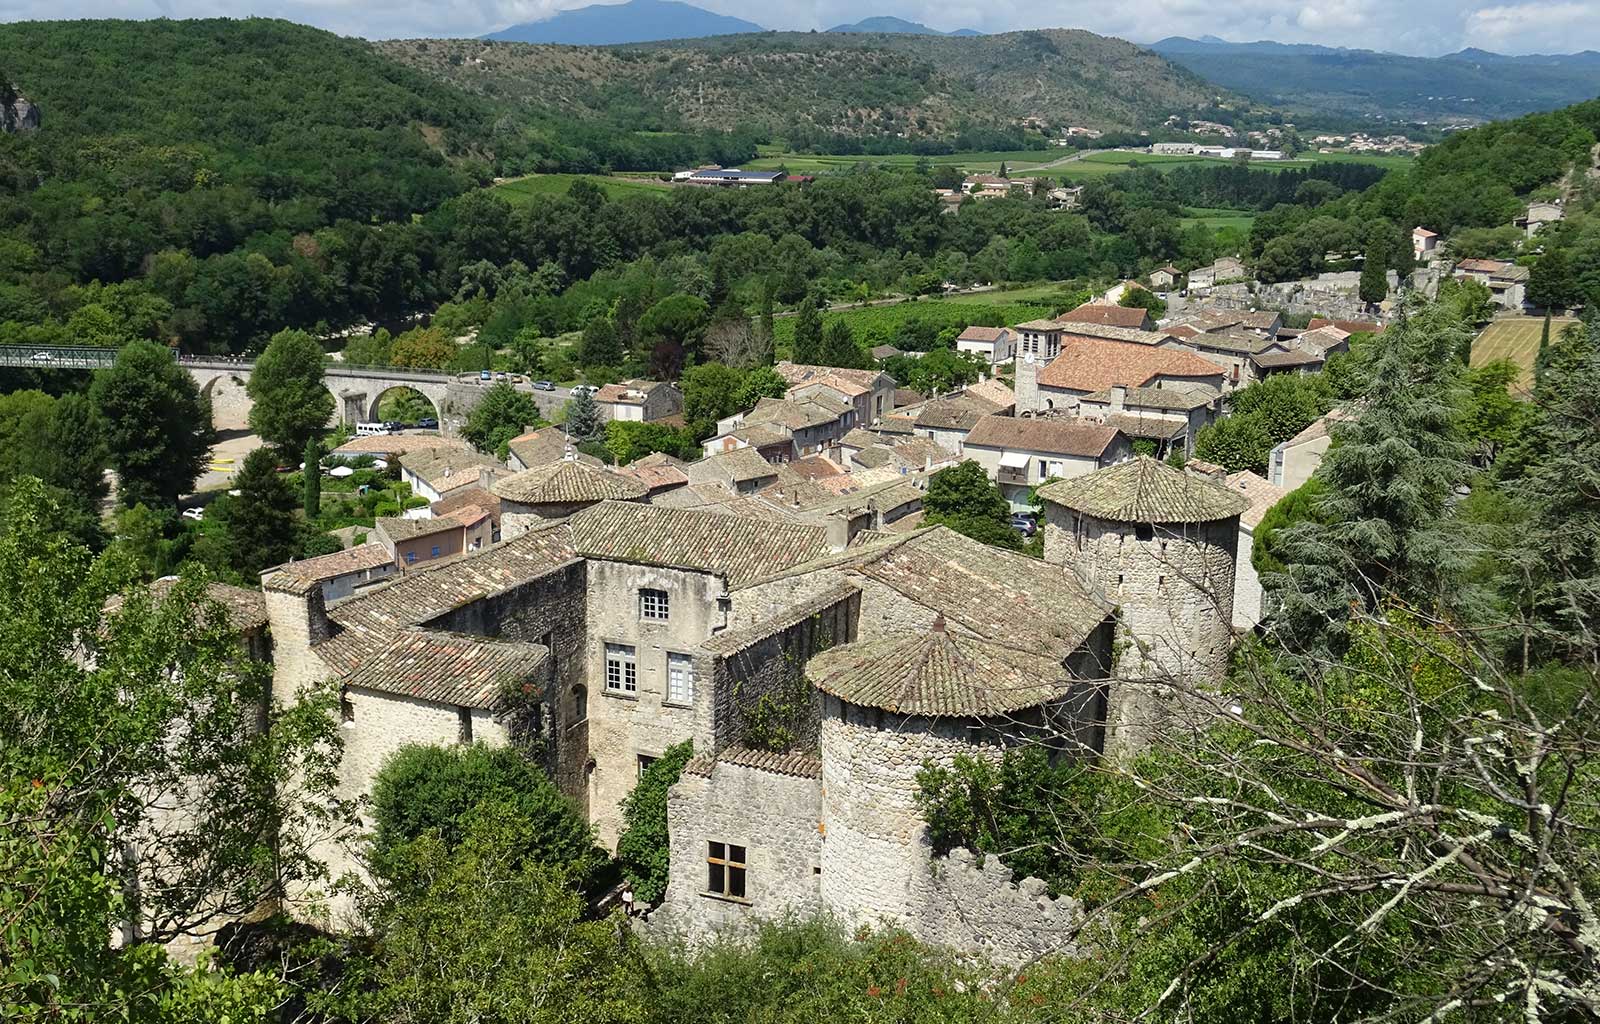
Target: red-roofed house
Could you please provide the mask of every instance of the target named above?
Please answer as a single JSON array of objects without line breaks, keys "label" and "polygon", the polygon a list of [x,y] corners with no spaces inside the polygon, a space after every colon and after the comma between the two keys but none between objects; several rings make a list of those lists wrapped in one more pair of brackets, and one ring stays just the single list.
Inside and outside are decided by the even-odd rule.
[{"label": "red-roofed house", "polygon": [[979,420],[966,437],[963,454],[982,465],[1017,512],[1030,508],[1031,488],[1051,479],[1062,479],[1083,475],[1131,456],[1131,442],[1115,427],[1072,419],[1020,418],[992,414]]},{"label": "red-roofed house", "polygon": [[1191,351],[1099,338],[1062,334],[1060,353],[1043,366],[1025,361],[1018,368],[1015,388],[1018,413],[1074,409],[1081,398],[1121,384],[1130,388],[1173,388],[1200,397],[1214,398],[1222,393],[1227,370]]},{"label": "red-roofed house", "polygon": [[1155,325],[1147,309],[1091,302],[1083,304],[1061,315],[1058,320],[1064,323],[1088,323],[1144,330],[1153,330]]},{"label": "red-roofed house", "polygon": [[1014,333],[1010,328],[969,326],[956,338],[955,351],[971,353],[985,359],[992,365],[1009,362],[1014,354]]}]

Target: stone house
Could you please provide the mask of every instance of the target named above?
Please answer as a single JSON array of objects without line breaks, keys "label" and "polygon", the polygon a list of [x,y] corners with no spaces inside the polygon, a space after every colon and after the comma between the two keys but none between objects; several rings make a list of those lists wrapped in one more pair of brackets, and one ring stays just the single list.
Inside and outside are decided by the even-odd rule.
[{"label": "stone house", "polygon": [[[1023,556],[986,547],[941,527],[869,542],[738,589],[728,630],[709,641],[716,698],[696,737],[696,755],[668,796],[670,871],[666,900],[650,916],[650,928],[698,939],[759,920],[826,911],[851,927],[892,921],[928,942],[987,953],[1004,962],[1021,962],[1049,948],[1059,949],[1080,911],[1070,899],[1049,900],[1036,880],[1016,882],[996,861],[978,871],[968,856],[934,850],[916,803],[915,769],[927,761],[949,765],[958,754],[994,759],[1008,746],[1051,738],[1063,756],[1093,757],[1100,746],[1112,628],[1109,607],[1087,595],[1070,575]],[[741,705],[723,699],[736,691],[788,695],[797,741],[783,751],[762,750]]]},{"label": "stone house", "polygon": [[1333,425],[1353,417],[1343,411],[1336,409],[1312,423],[1294,437],[1275,446],[1270,453],[1268,479],[1271,484],[1287,491],[1295,490],[1311,478],[1331,444]]},{"label": "stone house", "polygon": [[1248,275],[1243,261],[1235,257],[1224,257],[1207,266],[1191,270],[1188,275],[1188,287],[1190,291],[1208,289],[1227,283],[1246,279]]},{"label": "stone house", "polygon": [[601,419],[605,421],[655,422],[679,415],[682,410],[682,394],[678,387],[672,383],[631,379],[601,387],[594,397]]},{"label": "stone house", "polygon": [[476,452],[441,449],[429,449],[401,455],[401,481],[409,485],[414,495],[424,498],[431,504],[460,488],[478,486],[482,479],[482,471],[488,470],[490,483],[497,472],[503,469],[496,459]]},{"label": "stone house", "polygon": [[1413,253],[1415,261],[1422,263],[1430,262],[1435,256],[1437,252],[1439,237],[1437,233],[1419,226],[1414,228],[1412,233]]},{"label": "stone house", "polygon": [[1076,420],[1014,417],[991,415],[978,421],[966,438],[964,453],[967,458],[980,464],[1010,503],[1013,511],[1029,511],[1031,490],[1049,479],[1064,479],[1086,474],[1132,456],[1131,441],[1112,426]]},{"label": "stone house", "polygon": [[1014,356],[1014,335],[1012,329],[1005,327],[967,326],[955,340],[955,351],[976,355],[992,365],[1007,364]]},{"label": "stone house", "polygon": [[394,551],[380,543],[370,542],[349,549],[311,558],[293,561],[263,571],[262,578],[280,572],[287,578],[320,582],[324,601],[330,603],[349,597],[363,587],[392,577],[400,571]]},{"label": "stone house", "polygon": [[1225,483],[1227,487],[1240,493],[1250,504],[1240,515],[1238,547],[1236,561],[1232,623],[1236,629],[1251,629],[1262,620],[1263,585],[1253,563],[1253,545],[1254,531],[1268,511],[1290,492],[1249,471],[1241,471],[1226,476]]},{"label": "stone house", "polygon": [[666,491],[686,486],[689,482],[686,462],[664,453],[657,452],[640,458],[618,470],[621,474],[631,476],[647,487],[647,499]]},{"label": "stone house", "polygon": [[1185,389],[1158,387],[1134,387],[1119,384],[1081,397],[1074,413],[1082,419],[1116,428],[1131,440],[1144,439],[1156,441],[1156,456],[1163,459],[1173,448],[1189,452],[1200,429],[1215,421],[1220,413],[1221,399]]},{"label": "stone house", "polygon": [[1229,391],[1253,382],[1257,377],[1253,361],[1258,355],[1273,349],[1278,343],[1273,339],[1250,331],[1229,328],[1221,330],[1197,332],[1178,337],[1167,343],[1168,347],[1186,349],[1216,364],[1225,371],[1224,386]]},{"label": "stone house", "polygon": [[773,369],[790,384],[788,398],[799,398],[818,393],[830,394],[836,399],[850,403],[854,408],[856,425],[868,426],[877,423],[893,411],[896,381],[883,371],[817,366],[781,361]]},{"label": "stone house", "polygon": [[[795,399],[760,398],[754,409],[742,415],[742,425],[748,427],[764,423],[786,433],[792,442],[797,458],[813,455],[833,447],[844,434],[857,425],[854,404],[837,398],[827,390],[818,388]],[[712,438],[705,443],[708,448],[715,445],[717,438]]]},{"label": "stone house", "polygon": [[743,447],[718,453],[689,464],[686,470],[691,485],[715,485],[737,494],[751,494],[777,481],[779,468],[762,456],[755,447]]},{"label": "stone house", "polygon": [[1226,371],[1215,363],[1183,349],[1070,334],[1048,336],[1057,338],[1060,348],[1042,367],[1026,358],[1018,365],[1015,383],[1018,414],[1074,410],[1081,399],[1119,384],[1132,388],[1171,388],[1210,400],[1219,396],[1225,388]]},{"label": "stone house", "polygon": [[498,481],[492,490],[501,503],[502,532],[507,539],[552,520],[561,519],[601,501],[642,501],[649,491],[637,478],[575,460],[563,460],[530,469]]},{"label": "stone house", "polygon": [[980,419],[995,412],[995,406],[985,400],[960,396],[932,399],[924,405],[915,419],[915,431],[917,436],[929,439],[944,448],[961,454],[966,435]]},{"label": "stone house", "polygon": [[778,424],[770,422],[746,424],[744,420],[745,414],[741,412],[718,421],[717,433],[702,442],[703,457],[708,458],[715,455],[747,448],[754,450],[769,463],[778,464],[790,462],[797,456],[791,432]]},{"label": "stone house", "polygon": [[1544,225],[1561,221],[1564,217],[1564,209],[1560,202],[1537,201],[1529,203],[1523,214],[1516,218],[1515,224],[1525,230],[1527,236],[1531,238]]},{"label": "stone house", "polygon": [[1175,288],[1182,278],[1182,271],[1171,265],[1166,265],[1153,271],[1148,275],[1147,280],[1151,288],[1160,291],[1167,291]]},{"label": "stone house", "polygon": [[472,506],[482,510],[490,517],[493,541],[498,542],[501,538],[501,501],[492,492],[493,481],[490,474],[483,472],[478,484],[453,490],[447,496],[432,504],[429,509],[434,516],[443,516],[452,514]]},{"label": "stone house", "polygon": [[1506,261],[1489,259],[1469,259],[1460,261],[1456,264],[1453,276],[1456,280],[1473,280],[1485,285],[1489,290],[1493,301],[1503,309],[1519,312],[1523,310],[1526,300],[1526,288],[1529,277],[1528,269]]},{"label": "stone house", "polygon": [[1203,689],[1222,681],[1232,643],[1233,603],[1240,514],[1249,506],[1245,497],[1208,478],[1175,469],[1153,458],[1139,456],[1098,472],[1045,485],[1037,492],[1044,503],[1045,562],[1068,568],[1093,596],[1118,608],[1118,662],[1113,668],[1120,695],[1110,703],[1106,724],[1106,749],[1137,750],[1155,736],[1186,727],[1202,712],[1176,693],[1187,686]]},{"label": "stone house", "polygon": [[468,530],[464,519],[482,520],[477,534],[487,541],[490,533],[485,514],[464,509],[463,513],[440,517],[421,518],[379,517],[370,536],[375,543],[381,546],[398,568],[407,569],[455,557],[468,549]]}]

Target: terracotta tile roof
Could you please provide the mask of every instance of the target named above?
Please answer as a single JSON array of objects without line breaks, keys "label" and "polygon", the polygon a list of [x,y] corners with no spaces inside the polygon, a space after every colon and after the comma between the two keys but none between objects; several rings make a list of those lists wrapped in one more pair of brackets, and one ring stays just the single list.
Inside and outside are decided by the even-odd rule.
[{"label": "terracotta tile roof", "polygon": [[1361,333],[1380,333],[1383,329],[1382,325],[1371,321],[1345,320],[1321,318],[1314,318],[1309,321],[1307,329],[1312,330],[1327,326],[1333,326],[1350,334]]},{"label": "terracotta tile roof", "polygon": [[834,423],[853,410],[851,406],[828,395],[819,393],[796,399],[776,399],[764,397],[759,400],[755,408],[745,415],[744,424],[749,425],[769,423],[781,426],[791,432]]},{"label": "terracotta tile roof", "polygon": [[990,378],[985,381],[967,386],[962,393],[963,397],[974,399],[985,402],[993,406],[995,411],[1004,411],[1014,408],[1016,401],[1014,391],[998,378]]},{"label": "terracotta tile roof", "polygon": [[1347,342],[1352,333],[1333,324],[1326,324],[1320,327],[1307,330],[1298,335],[1295,341],[1296,346],[1313,349],[1324,354],[1329,350]]},{"label": "terracotta tile roof", "polygon": [[728,435],[744,441],[746,445],[756,448],[764,448],[774,445],[792,443],[792,434],[788,429],[773,423],[754,423],[742,425],[729,431]]},{"label": "terracotta tile roof", "polygon": [[1068,695],[1074,682],[1060,661],[946,629],[941,619],[929,633],[894,635],[833,648],[812,656],[805,669],[813,685],[852,704],[914,715],[969,717],[996,715],[1036,706]]},{"label": "terracotta tile roof", "polygon": [[902,354],[901,350],[892,345],[883,344],[872,347],[869,351],[869,355],[874,359],[880,361],[889,359]]},{"label": "terracotta tile roof", "polygon": [[465,504],[448,513],[446,517],[455,520],[465,527],[469,528],[488,518],[489,514],[487,510],[480,506],[473,504]]},{"label": "terracotta tile roof", "polygon": [[840,440],[841,446],[863,448],[878,443],[880,439],[878,433],[859,427],[855,427],[848,431]]},{"label": "terracotta tile roof", "polygon": [[1456,270],[1490,274],[1496,274],[1504,271],[1512,266],[1511,262],[1491,259],[1474,259],[1461,259],[1456,265]]},{"label": "terracotta tile roof", "polygon": [[468,506],[478,506],[490,515],[497,526],[500,520],[501,505],[500,499],[490,492],[478,486],[475,485],[454,490],[430,506],[436,517],[447,515]]},{"label": "terracotta tile roof", "polygon": [[899,415],[890,415],[883,418],[881,422],[877,424],[875,429],[882,434],[912,434],[917,423],[915,417]]},{"label": "terracotta tile roof", "polygon": [[1081,305],[1061,315],[1058,319],[1064,323],[1089,323],[1130,328],[1142,328],[1149,316],[1149,312],[1145,309],[1089,302]]},{"label": "terracotta tile roof", "polygon": [[1076,457],[1101,457],[1119,433],[1116,428],[1079,420],[1062,420],[991,415],[979,420],[969,433],[965,441],[966,446],[1054,454]]},{"label": "terracotta tile roof", "polygon": [[1251,356],[1250,362],[1261,369],[1275,369],[1288,367],[1321,366],[1326,362],[1326,357],[1318,351],[1309,352],[1295,351],[1285,352],[1273,351],[1260,353]]},{"label": "terracotta tile roof", "polygon": [[915,420],[915,427],[925,429],[969,430],[978,420],[994,411],[992,403],[961,397],[930,400]]},{"label": "terracotta tile roof", "polygon": [[1207,308],[1168,320],[1167,329],[1179,326],[1193,327],[1204,333],[1224,331],[1230,328],[1241,328],[1259,331],[1268,331],[1274,329],[1282,317],[1274,310],[1230,310]]},{"label": "terracotta tile roof", "polygon": [[1078,477],[1053,482],[1037,489],[1041,498],[1094,518],[1115,522],[1154,523],[1199,523],[1226,519],[1241,514],[1249,504],[1241,495],[1202,477],[1173,468],[1145,455]]},{"label": "terracotta tile roof", "polygon": [[631,379],[603,386],[594,396],[596,402],[637,405],[644,404],[650,393],[663,384],[659,382],[637,379]]},{"label": "terracotta tile roof", "polygon": [[887,545],[865,551],[849,573],[881,583],[975,634],[1017,649],[1046,655],[1059,660],[1077,648],[1110,615],[1110,608],[1091,596],[1072,575],[1036,559],[988,546],[938,525],[895,540]]},{"label": "terracotta tile roof", "polygon": [[[203,616],[207,613],[205,601],[214,602],[224,610],[231,628],[241,632],[246,632],[266,626],[268,622],[264,596],[260,591],[214,582],[204,584],[204,596],[200,609]],[[166,576],[151,582],[148,587],[153,606],[165,601],[180,580],[179,576]],[[125,595],[113,595],[105,604],[106,615],[116,614],[125,603]]]},{"label": "terracotta tile roof", "polygon": [[375,543],[365,543],[345,550],[311,558],[293,561],[278,567],[275,571],[302,581],[320,582],[332,579],[351,573],[369,570],[393,562],[395,558],[380,545]]},{"label": "terracotta tile roof", "polygon": [[994,343],[1007,337],[1011,332],[1009,328],[1001,327],[967,326],[955,340],[982,343]]},{"label": "terracotta tile roof", "polygon": [[619,472],[633,477],[652,491],[663,488],[682,486],[688,483],[689,478],[683,461],[663,453],[657,452],[643,457],[621,468]]},{"label": "terracotta tile roof", "polygon": [[1148,330],[1088,322],[1069,322],[1055,321],[1061,330],[1064,344],[1067,337],[1094,338],[1127,342],[1148,345],[1158,345],[1168,340],[1166,335],[1159,331]]},{"label": "terracotta tile roof", "polygon": [[545,648],[536,644],[508,642],[412,627],[396,631],[375,651],[358,653],[351,646],[329,648],[327,643],[317,649],[340,675],[342,684],[460,707],[496,709],[508,684],[531,678],[549,656]]},{"label": "terracotta tile roof", "polygon": [[780,361],[774,366],[774,370],[794,388],[812,384],[825,384],[842,393],[853,396],[867,393],[877,386],[880,377],[886,376],[880,371],[831,367]]},{"label": "terracotta tile roof", "polygon": [[690,465],[690,477],[709,477],[703,471],[715,467],[719,473],[725,471],[733,482],[738,483],[776,477],[777,469],[765,459],[755,447],[745,447],[715,454]]},{"label": "terracotta tile roof", "polygon": [[1247,331],[1228,328],[1223,330],[1201,332],[1184,339],[1183,343],[1190,348],[1224,352],[1232,354],[1249,355],[1260,352],[1276,343],[1275,339],[1269,338]]},{"label": "terracotta tile roof", "polygon": [[1327,414],[1314,421],[1292,438],[1282,444],[1287,445],[1295,445],[1318,439],[1329,435],[1333,426],[1338,423],[1351,420],[1355,418],[1353,414],[1348,413],[1341,409],[1333,409]]},{"label": "terracotta tile roof", "polygon": [[1131,438],[1170,439],[1183,435],[1187,428],[1187,422],[1165,417],[1140,415],[1136,413],[1109,413],[1104,418],[1105,425],[1116,429]]},{"label": "terracotta tile roof", "polygon": [[492,491],[500,499],[526,505],[570,503],[611,499],[636,500],[644,497],[647,492],[645,485],[635,478],[572,460],[561,461],[531,468],[496,482]]},{"label": "terracotta tile roof", "polygon": [[757,750],[739,746],[725,747],[714,754],[708,753],[698,754],[685,764],[683,772],[708,778],[717,764],[728,764],[796,778],[821,778],[821,762],[819,757],[802,749],[782,753]]},{"label": "terracotta tile roof", "polygon": [[574,549],[584,556],[617,561],[658,565],[717,574],[727,578],[730,587],[830,553],[826,528],[640,504],[607,501],[583,510],[566,520]]},{"label": "terracotta tile roof", "polygon": [[957,454],[930,438],[912,437],[900,439],[891,439],[891,447],[896,457],[914,469],[921,469],[927,461],[936,464],[957,460]]},{"label": "terracotta tile roof", "polygon": [[813,480],[840,475],[845,471],[827,458],[820,456],[811,456],[799,459],[780,467],[780,480],[787,474],[792,474],[802,479]]},{"label": "terracotta tile roof", "polygon": [[452,517],[407,518],[403,517],[380,517],[375,520],[375,529],[381,532],[393,542],[401,542],[453,531],[460,531],[463,525],[460,521]]},{"label": "terracotta tile roof", "polygon": [[480,479],[480,469],[488,469],[492,472],[503,471],[504,467],[494,458],[472,451],[432,449],[401,454],[401,464],[404,469],[441,494],[459,487],[477,485]]},{"label": "terracotta tile roof", "polygon": [[434,449],[461,451],[469,451],[473,448],[465,439],[419,434],[404,434],[400,435],[380,435],[356,437],[334,449],[330,454],[388,456]]},{"label": "terracotta tile roof", "polygon": [[[1209,405],[1213,399],[1180,389],[1156,387],[1127,387],[1124,402],[1126,409],[1154,409],[1168,411],[1187,411]],[[1108,388],[1082,397],[1079,403],[1111,403],[1112,391]]]},{"label": "terracotta tile roof", "polygon": [[890,447],[881,444],[868,446],[854,453],[851,457],[851,461],[855,464],[869,469],[887,465],[896,461],[896,452]]},{"label": "terracotta tile roof", "polygon": [[1064,342],[1061,354],[1038,373],[1039,385],[1093,393],[1120,383],[1131,387],[1146,386],[1160,377],[1217,378],[1219,384],[1225,372],[1222,367],[1188,351],[1097,339],[1075,338]]},{"label": "terracotta tile roof", "polygon": [[1259,524],[1265,513],[1289,493],[1287,489],[1273,484],[1253,472],[1242,471],[1226,476],[1226,485],[1239,492],[1249,504],[1240,515],[1240,522],[1243,527],[1252,529]]},{"label": "terracotta tile roof", "polygon": [[[562,460],[566,454],[567,442],[564,430],[561,426],[549,426],[517,436],[508,443],[508,450],[525,466],[529,468]],[[600,461],[592,456],[573,450],[576,460],[594,466],[602,465]]]},{"label": "terracotta tile roof", "polygon": [[916,404],[926,401],[927,396],[921,392],[910,388],[897,388],[894,393],[893,405],[897,408]]}]

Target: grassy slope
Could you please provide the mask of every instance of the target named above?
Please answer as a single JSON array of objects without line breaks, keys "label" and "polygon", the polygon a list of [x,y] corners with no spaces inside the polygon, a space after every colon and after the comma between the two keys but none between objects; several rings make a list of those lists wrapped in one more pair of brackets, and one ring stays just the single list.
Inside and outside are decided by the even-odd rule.
[{"label": "grassy slope", "polygon": [[[1495,320],[1486,327],[1475,340],[1471,350],[1470,363],[1474,367],[1498,360],[1510,360],[1523,370],[1519,386],[1523,390],[1531,389],[1533,382],[1533,369],[1544,324],[1543,317],[1516,317]],[[1552,318],[1551,337],[1556,338],[1564,328],[1579,321],[1569,318]]]},{"label": "grassy slope", "polygon": [[648,181],[635,178],[622,178],[597,175],[557,174],[541,174],[508,180],[492,186],[492,191],[513,204],[527,203],[537,196],[566,193],[575,180],[584,179],[596,183],[611,197],[642,194],[662,195],[671,187],[665,183]]}]

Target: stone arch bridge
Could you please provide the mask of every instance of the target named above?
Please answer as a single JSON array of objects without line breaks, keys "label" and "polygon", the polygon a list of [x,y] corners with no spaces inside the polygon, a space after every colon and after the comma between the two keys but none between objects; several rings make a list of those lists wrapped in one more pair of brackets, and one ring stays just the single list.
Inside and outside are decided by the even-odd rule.
[{"label": "stone arch bridge", "polygon": [[[443,434],[456,434],[481,390],[476,374],[457,376],[433,370],[353,365],[330,362],[325,366],[325,383],[335,399],[335,415],[340,422],[349,423],[376,420],[380,400],[385,393],[399,387],[411,388],[423,395],[433,406]],[[178,355],[177,360],[212,400],[220,426],[242,425],[250,403],[244,392],[254,366],[253,361],[223,357]],[[89,347],[60,347],[0,346],[0,365],[41,370],[93,370],[111,367],[115,359],[116,349]]]}]

